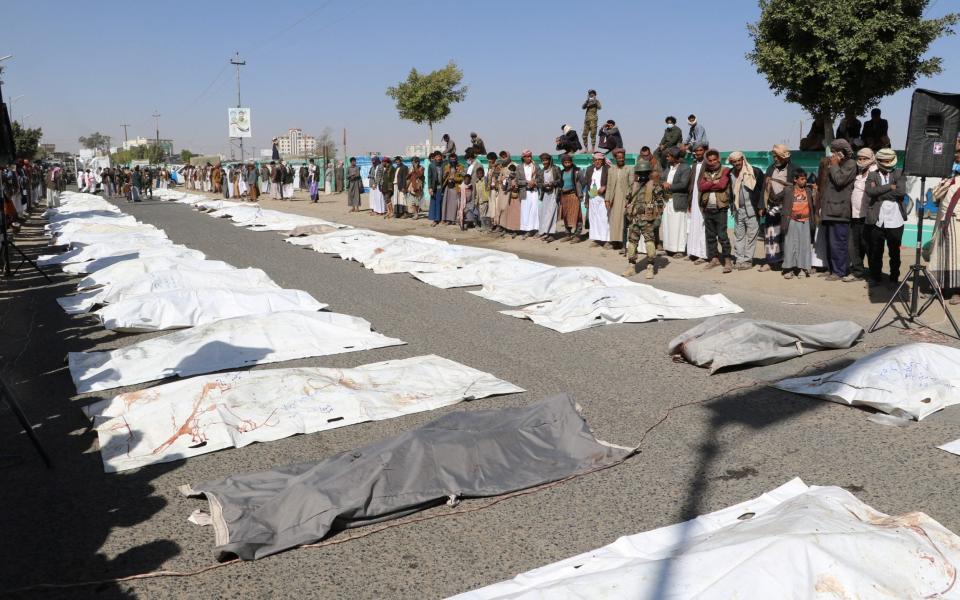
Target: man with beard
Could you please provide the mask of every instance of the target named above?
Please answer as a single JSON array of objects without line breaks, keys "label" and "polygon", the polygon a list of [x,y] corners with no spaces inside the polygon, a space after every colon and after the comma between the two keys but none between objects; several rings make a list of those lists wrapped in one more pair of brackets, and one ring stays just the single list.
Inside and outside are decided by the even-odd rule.
[{"label": "man with beard", "polygon": [[821,225],[826,237],[828,263],[830,274],[826,277],[826,281],[839,281],[848,275],[849,263],[848,237],[852,210],[851,198],[857,173],[855,161],[851,160],[853,153],[850,143],[843,139],[836,139],[830,144],[831,154],[826,170],[826,176],[821,190],[820,217]]},{"label": "man with beard", "polygon": [[520,230],[526,238],[534,236],[540,226],[539,211],[541,179],[540,169],[533,162],[531,150],[524,150],[522,154],[522,163],[516,171],[517,175],[516,184],[520,194],[520,211],[521,215]]},{"label": "man with beard", "polygon": [[709,146],[703,143],[697,143],[693,151],[695,161],[691,167],[691,175],[689,185],[690,210],[689,215],[689,225],[687,245],[687,255],[694,260],[694,264],[699,265],[704,263],[707,256],[707,250],[704,217],[700,205],[700,195],[697,183],[704,166],[704,158]]},{"label": "man with beard", "polygon": [[[731,246],[727,232],[727,221],[731,190],[731,179],[729,170],[721,166],[720,155],[716,149],[709,149],[705,155],[704,166],[697,184],[699,192],[699,203],[704,217],[708,264],[706,268],[714,268],[723,264],[723,273],[732,273],[732,265],[730,257]],[[720,247],[719,254],[717,247],[718,243]]]},{"label": "man with beard", "polygon": [[561,173],[559,168],[553,164],[551,155],[545,152],[540,154],[541,168],[541,194],[539,204],[539,222],[538,236],[545,241],[549,241],[556,232],[556,227],[558,212],[559,189],[561,184]]},{"label": "man with beard", "polygon": [[584,177],[588,191],[589,204],[588,209],[589,222],[588,227],[589,239],[593,241],[593,246],[605,247],[610,239],[609,206],[605,195],[607,190],[609,170],[605,162],[605,156],[597,151],[593,156],[593,164],[587,168]]},{"label": "man with beard", "polygon": [[750,165],[743,153],[735,150],[727,158],[732,167],[731,176],[731,201],[735,208],[735,261],[737,270],[747,270],[752,269],[756,243],[759,232],[759,220],[763,215],[764,208],[763,199],[763,173],[757,168]]},{"label": "man with beard", "polygon": [[687,243],[689,201],[689,187],[691,172],[690,168],[683,160],[683,151],[676,146],[670,148],[666,151],[668,166],[661,173],[662,186],[666,197],[666,204],[663,212],[661,237],[666,254],[679,258],[686,251]]},{"label": "man with beard", "polygon": [[618,246],[624,243],[626,226],[625,213],[627,202],[627,196],[630,192],[635,178],[635,172],[633,168],[626,165],[625,158],[625,150],[619,147],[613,150],[615,164],[609,167],[607,178],[607,190],[606,197],[610,205],[609,214],[610,242]]}]

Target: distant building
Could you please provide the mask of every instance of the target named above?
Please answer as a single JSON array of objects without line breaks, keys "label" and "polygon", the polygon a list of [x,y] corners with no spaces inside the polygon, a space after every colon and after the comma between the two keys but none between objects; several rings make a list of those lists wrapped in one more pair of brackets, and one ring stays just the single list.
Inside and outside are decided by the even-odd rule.
[{"label": "distant building", "polygon": [[40,149],[51,155],[56,151],[56,145],[52,143],[41,143],[39,145]]},{"label": "distant building", "polygon": [[431,147],[428,139],[421,144],[408,145],[405,150],[405,156],[412,157],[412,156],[425,157],[435,151],[443,151],[445,147],[444,144],[435,144]]},{"label": "distant building", "polygon": [[283,157],[298,157],[309,156],[315,154],[317,150],[317,141],[315,137],[311,135],[304,134],[301,128],[290,128],[286,134],[277,136],[277,145],[279,153]]},{"label": "distant building", "polygon": [[[132,140],[123,141],[122,150],[129,150],[135,147],[148,146],[153,146],[157,145],[157,139],[139,136]],[[160,138],[159,143],[160,147],[164,150],[165,154],[169,155],[173,153],[173,140]]]}]

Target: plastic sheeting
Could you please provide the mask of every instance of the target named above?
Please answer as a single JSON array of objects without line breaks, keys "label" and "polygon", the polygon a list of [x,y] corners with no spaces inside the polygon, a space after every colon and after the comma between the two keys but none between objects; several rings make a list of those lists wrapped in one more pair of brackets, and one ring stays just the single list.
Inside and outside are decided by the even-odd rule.
[{"label": "plastic sheeting", "polygon": [[60,254],[40,256],[36,262],[40,266],[61,265],[86,262],[101,258],[128,254],[149,248],[174,247],[173,242],[165,238],[150,238],[146,239],[119,239],[111,243],[99,243],[71,249]]},{"label": "plastic sheeting", "polygon": [[237,289],[191,288],[161,291],[137,296],[126,296],[95,312],[100,319],[105,329],[124,332],[146,332],[167,330],[208,324],[218,320],[286,311],[317,311],[327,308],[328,304],[320,303],[305,291],[290,289]]},{"label": "plastic sheeting", "polygon": [[70,353],[68,357],[69,369],[78,393],[97,391],[179,376],[183,377],[252,365],[343,353],[404,344],[403,341],[372,332],[370,322],[360,318],[336,313],[294,311],[226,319],[138,342],[112,351]]},{"label": "plastic sheeting", "polygon": [[486,285],[501,280],[527,277],[551,269],[556,268],[551,265],[523,259],[490,257],[492,258],[469,264],[459,269],[437,272],[415,273],[414,277],[432,286],[444,289],[482,285]]},{"label": "plastic sheeting", "polygon": [[123,395],[89,406],[85,412],[95,419],[105,471],[112,472],[209,453],[219,450],[346,426],[368,421],[382,420],[443,407],[465,400],[525,391],[492,375],[437,356],[422,356],[400,360],[381,362],[350,369],[318,368],[271,369],[233,372],[190,378]]},{"label": "plastic sheeting", "polygon": [[742,308],[734,304],[721,294],[714,294],[695,297],[659,290],[648,285],[632,284],[626,287],[590,287],[577,291],[551,302],[537,304],[516,310],[500,311],[505,315],[528,319],[537,324],[562,333],[567,333],[599,326],[623,323],[635,323],[669,319],[692,319],[741,312]]},{"label": "plastic sheeting", "polygon": [[175,256],[162,256],[137,257],[107,265],[93,270],[76,285],[79,291],[116,284],[123,284],[143,275],[159,271],[171,271],[175,270],[194,271],[232,271],[237,269],[226,262],[213,260],[186,258]]},{"label": "plastic sheeting", "polygon": [[490,282],[484,285],[482,289],[469,293],[509,306],[520,306],[553,300],[588,288],[636,286],[640,285],[603,269],[592,267],[558,267],[531,275]]},{"label": "plastic sheeting", "polygon": [[860,325],[850,321],[840,321],[811,325],[798,325],[759,320],[728,317],[719,317],[709,319],[673,339],[668,345],[668,354],[679,354],[688,362],[701,367],[709,367],[711,374],[726,367],[741,365],[764,365],[782,362],[798,356],[826,349],[849,348],[863,338],[864,330]]},{"label": "plastic sheeting", "polygon": [[960,566],[960,538],[927,515],[917,512],[896,516],[882,514],[839,487],[808,487],[798,478],[786,484],[752,500],[682,523],[619,539],[610,545],[518,575],[515,579],[456,596],[455,600],[536,599],[550,598],[665,599],[737,598],[741,600],[791,598],[853,599],[858,598],[957,598],[957,570]]},{"label": "plastic sheeting", "polygon": [[68,314],[77,314],[86,312],[96,305],[114,303],[129,297],[135,297],[147,294],[173,290],[212,288],[225,289],[280,289],[261,269],[223,269],[201,270],[171,269],[138,273],[132,270],[124,272],[122,276],[116,276],[101,287],[56,300]]},{"label": "plastic sheeting", "polygon": [[132,250],[128,248],[119,249],[114,253],[86,262],[80,262],[61,265],[61,269],[66,273],[75,274],[84,274],[93,273],[117,263],[140,259],[144,260],[162,257],[196,260],[205,260],[205,255],[201,251],[189,249],[181,245],[167,245],[165,246],[141,248],[136,250]]},{"label": "plastic sheeting", "polygon": [[403,434],[313,463],[302,463],[180,488],[187,495],[204,495],[208,500],[219,553],[251,560],[324,538],[333,528],[353,527],[414,512],[449,499],[494,496],[562,479],[574,474],[616,464],[631,454],[632,450],[598,442],[568,396],[560,395],[527,406],[497,410],[457,411]]},{"label": "plastic sheeting", "polygon": [[812,376],[788,379],[776,383],[773,387],[800,394],[813,396],[843,404],[868,406],[892,415],[908,417],[919,420],[948,406],[960,403],[960,349],[931,343],[912,343],[883,349],[859,359],[843,369]]}]

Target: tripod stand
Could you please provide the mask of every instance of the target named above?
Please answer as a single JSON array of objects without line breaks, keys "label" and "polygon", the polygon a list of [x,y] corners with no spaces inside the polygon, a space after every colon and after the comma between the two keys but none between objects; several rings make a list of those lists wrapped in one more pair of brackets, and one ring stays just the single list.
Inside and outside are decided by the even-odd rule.
[{"label": "tripod stand", "polygon": [[[15,275],[26,262],[49,283],[52,283],[47,274],[40,269],[9,237],[7,230],[6,214],[3,206],[0,204],[0,239],[0,261],[2,261],[3,277],[9,278]],[[20,256],[20,262],[14,270],[11,270],[11,262],[10,258],[11,250],[15,250]],[[0,178],[0,202],[5,203],[6,200],[2,176]]]},{"label": "tripod stand", "polygon": [[[879,324],[886,312],[892,308],[898,319],[908,328],[910,323],[932,329],[929,325],[918,319],[935,301],[939,302],[956,335],[960,339],[960,328],[948,309],[943,297],[940,285],[936,279],[922,263],[922,233],[923,229],[926,176],[921,176],[921,194],[916,204],[918,213],[917,238],[915,248],[915,261],[909,272],[900,283],[890,299],[878,315],[868,331],[872,333],[879,328]],[[933,295],[920,305],[919,289],[921,281],[926,281],[933,290]],[[910,300],[908,304],[901,295],[901,290],[910,282]],[[896,302],[901,304],[906,311],[905,316],[897,309]]]},{"label": "tripod stand", "polygon": [[26,416],[16,399],[11,390],[1,378],[0,380],[0,396],[14,414],[40,456],[47,468],[53,468],[51,460],[44,449]]}]

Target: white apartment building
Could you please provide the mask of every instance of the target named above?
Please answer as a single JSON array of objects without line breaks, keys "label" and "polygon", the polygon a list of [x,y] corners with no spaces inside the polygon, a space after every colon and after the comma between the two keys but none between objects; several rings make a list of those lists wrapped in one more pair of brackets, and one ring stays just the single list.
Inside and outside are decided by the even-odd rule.
[{"label": "white apartment building", "polygon": [[303,133],[302,129],[298,128],[290,128],[286,134],[277,136],[277,145],[280,155],[284,157],[292,157],[307,156],[315,153],[317,149],[317,142],[315,137]]}]

